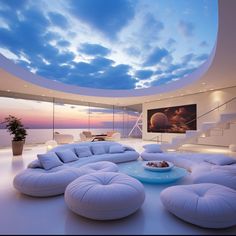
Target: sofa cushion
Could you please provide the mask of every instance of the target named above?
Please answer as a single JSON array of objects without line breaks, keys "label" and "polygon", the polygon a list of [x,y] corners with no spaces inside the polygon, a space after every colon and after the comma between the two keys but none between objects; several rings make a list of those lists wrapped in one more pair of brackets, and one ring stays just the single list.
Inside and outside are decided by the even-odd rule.
[{"label": "sofa cushion", "polygon": [[77,155],[79,158],[88,157],[93,155],[89,147],[90,146],[79,146],[75,148],[75,151]]},{"label": "sofa cushion", "polygon": [[207,162],[212,163],[210,164],[221,165],[229,165],[235,163],[236,163],[236,159],[235,161],[233,158],[228,157],[224,155],[210,155],[206,157],[204,161]]},{"label": "sofa cushion", "polygon": [[236,169],[231,167],[232,166],[227,166],[229,168],[224,168],[225,166],[214,166],[209,169],[205,171],[199,171],[199,169],[195,169],[195,170],[192,176],[193,182],[194,184],[203,183],[213,183],[223,185],[225,186],[236,190]]},{"label": "sofa cushion", "polygon": [[124,147],[122,145],[116,144],[117,145],[113,145],[109,147],[109,153],[112,153],[110,154],[115,153],[123,153],[124,151]]},{"label": "sofa cushion", "polygon": [[43,167],[39,160],[37,159],[29,163],[27,167],[30,168],[43,168]]},{"label": "sofa cushion", "polygon": [[62,163],[59,158],[56,154],[57,153],[51,152],[47,152],[49,153],[42,154],[38,154],[37,157],[40,162],[45,170],[48,170],[58,166],[63,165],[63,161]]},{"label": "sofa cushion", "polygon": [[74,161],[78,160],[78,158],[76,154],[71,150],[69,149],[65,149],[67,150],[57,151],[56,152],[57,156],[61,159],[61,161],[65,163]]},{"label": "sofa cushion", "polygon": [[[109,147],[112,145],[120,144],[116,142],[101,141],[103,142],[85,142],[69,144],[61,145],[56,147],[51,150],[50,151],[50,152],[54,152],[63,150],[68,149],[75,151],[76,148],[81,147],[87,147],[91,149],[92,146],[99,145],[103,146],[106,152],[106,154],[100,155],[92,155],[85,158],[80,158],[76,161],[63,164],[65,165],[74,166],[78,167],[91,162],[104,161],[111,161],[115,163],[117,163],[131,161],[138,159],[139,155],[139,153],[138,153],[130,147],[129,148],[128,146],[126,151],[122,153],[118,153],[110,154],[109,151]],[[79,156],[77,152],[76,155],[78,155]],[[163,153],[159,153],[157,154],[161,154]]]},{"label": "sofa cushion", "polygon": [[136,150],[132,147],[127,145],[123,145],[124,151],[134,151]]},{"label": "sofa cushion", "polygon": [[162,153],[163,152],[160,147],[160,144],[147,144],[142,147],[144,148],[146,152],[151,153]]},{"label": "sofa cushion", "polygon": [[94,145],[92,146],[91,147],[92,151],[94,155],[99,155],[106,154],[106,151],[104,146],[102,145]]}]

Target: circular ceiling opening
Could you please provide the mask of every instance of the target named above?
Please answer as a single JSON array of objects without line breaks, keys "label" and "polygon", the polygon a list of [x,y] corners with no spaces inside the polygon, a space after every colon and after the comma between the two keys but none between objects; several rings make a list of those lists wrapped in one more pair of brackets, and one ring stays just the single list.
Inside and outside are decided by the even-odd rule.
[{"label": "circular ceiling opening", "polygon": [[218,26],[218,5],[217,0],[183,0],[179,1],[163,0],[54,0],[47,1],[18,0],[0,1],[0,53],[30,71],[47,79],[87,88],[122,90],[128,90],[149,88],[172,83],[180,80],[193,72],[207,60],[215,44]]}]

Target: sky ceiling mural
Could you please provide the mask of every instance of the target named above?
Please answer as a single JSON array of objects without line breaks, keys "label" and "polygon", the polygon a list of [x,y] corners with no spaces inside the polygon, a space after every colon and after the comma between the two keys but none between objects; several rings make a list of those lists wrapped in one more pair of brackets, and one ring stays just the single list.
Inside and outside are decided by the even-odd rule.
[{"label": "sky ceiling mural", "polygon": [[217,0],[93,0],[0,0],[0,53],[32,72],[48,79],[68,84],[84,87],[106,89],[137,89],[163,85],[179,80],[193,71],[206,61],[214,46],[216,40],[218,25],[218,9]]}]

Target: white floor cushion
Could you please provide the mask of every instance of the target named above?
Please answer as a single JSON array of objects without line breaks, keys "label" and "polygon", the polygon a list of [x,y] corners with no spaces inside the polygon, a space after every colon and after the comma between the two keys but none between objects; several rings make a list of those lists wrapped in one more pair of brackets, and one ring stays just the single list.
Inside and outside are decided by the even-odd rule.
[{"label": "white floor cushion", "polygon": [[109,220],[122,218],[127,216],[133,213],[139,209],[143,203],[145,198],[144,188],[142,184],[137,180],[127,175],[122,173],[106,172],[99,172],[85,175],[77,179],[68,185],[65,192],[65,201],[69,208],[74,212],[80,215],[91,219],[100,220]]},{"label": "white floor cushion", "polygon": [[176,216],[183,220],[188,222],[202,227],[211,228],[223,228],[230,227],[236,225],[236,191],[230,188],[221,185],[215,184],[204,183],[202,184],[185,185],[169,187],[162,191],[160,196],[162,202],[166,209]]},{"label": "white floor cushion", "polygon": [[99,171],[108,172],[118,172],[119,170],[118,166],[114,163],[107,161],[99,161],[101,162],[90,163],[83,166],[79,168],[79,172],[84,175],[85,174],[86,174]]}]

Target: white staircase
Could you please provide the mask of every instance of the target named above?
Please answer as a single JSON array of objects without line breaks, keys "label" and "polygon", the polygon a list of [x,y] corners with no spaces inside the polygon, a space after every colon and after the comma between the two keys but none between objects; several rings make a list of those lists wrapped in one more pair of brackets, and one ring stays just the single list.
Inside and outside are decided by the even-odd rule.
[{"label": "white staircase", "polygon": [[185,135],[178,136],[173,138],[172,139],[171,143],[165,143],[161,144],[161,148],[165,150],[170,149],[176,149],[183,145],[188,143],[189,142],[196,141],[198,137],[208,137],[211,135],[211,131],[216,131],[220,134],[223,135],[224,128],[225,129],[229,129],[231,124],[236,122],[236,113],[221,113],[217,122],[203,122],[199,130],[187,130]]}]

